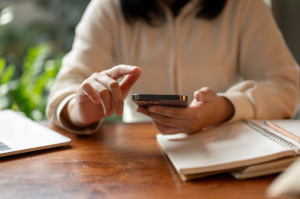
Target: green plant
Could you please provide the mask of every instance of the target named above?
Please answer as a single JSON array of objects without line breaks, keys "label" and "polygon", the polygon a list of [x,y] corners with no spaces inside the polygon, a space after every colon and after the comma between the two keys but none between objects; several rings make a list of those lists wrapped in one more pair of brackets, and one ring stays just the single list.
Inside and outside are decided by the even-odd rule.
[{"label": "green plant", "polygon": [[0,59],[0,75],[1,79],[0,90],[0,109],[12,109],[16,111],[20,111],[25,113],[25,115],[35,120],[40,120],[45,119],[45,110],[49,91],[61,64],[61,57],[53,59],[49,59],[50,49],[47,44],[40,44],[40,45],[30,48],[22,64],[22,73],[19,75],[15,73],[16,69],[15,65],[11,64],[7,66],[4,59]]},{"label": "green plant", "polygon": [[6,62],[4,58],[1,58],[0,61],[0,78],[1,76],[0,83],[0,109],[4,109],[10,106],[10,97],[9,93],[14,84],[12,80],[11,82],[13,76],[15,72],[15,65],[8,65],[6,68]]},{"label": "green plant", "polygon": [[[0,24],[0,110],[5,109],[12,109],[16,111],[24,112],[27,116],[35,120],[39,120],[46,119],[45,111],[49,90],[61,65],[61,55],[66,53],[71,47],[73,40],[75,28],[81,17],[83,12],[90,0],[36,0],[35,2],[43,12],[50,14],[54,18],[49,21],[46,17],[42,17],[28,23],[15,25],[12,21],[6,24]],[[4,8],[13,15],[14,13],[14,1]],[[120,120],[122,117],[114,115],[105,120],[110,121]],[[40,44],[45,42],[48,44]]]}]

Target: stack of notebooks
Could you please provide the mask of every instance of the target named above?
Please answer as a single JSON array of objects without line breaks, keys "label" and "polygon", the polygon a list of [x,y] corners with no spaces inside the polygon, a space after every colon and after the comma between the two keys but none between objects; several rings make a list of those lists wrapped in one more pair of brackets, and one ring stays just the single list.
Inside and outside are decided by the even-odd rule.
[{"label": "stack of notebooks", "polygon": [[170,135],[164,135],[158,134],[157,139],[159,144],[170,160],[180,176],[184,181],[224,172],[228,172],[238,179],[243,179],[281,172],[292,163],[300,152],[300,120],[283,120],[261,121],[255,120],[251,121],[245,120],[213,127],[191,135],[182,134]]}]

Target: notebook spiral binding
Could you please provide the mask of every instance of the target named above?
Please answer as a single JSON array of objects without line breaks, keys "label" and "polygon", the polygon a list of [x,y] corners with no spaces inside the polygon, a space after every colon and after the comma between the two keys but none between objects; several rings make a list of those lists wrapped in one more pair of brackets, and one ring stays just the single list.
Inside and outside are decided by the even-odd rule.
[{"label": "notebook spiral binding", "polygon": [[292,149],[293,150],[298,154],[300,154],[297,147],[292,143],[271,132],[268,130],[248,120],[244,120],[244,121],[249,127],[258,132],[269,139],[286,148]]}]

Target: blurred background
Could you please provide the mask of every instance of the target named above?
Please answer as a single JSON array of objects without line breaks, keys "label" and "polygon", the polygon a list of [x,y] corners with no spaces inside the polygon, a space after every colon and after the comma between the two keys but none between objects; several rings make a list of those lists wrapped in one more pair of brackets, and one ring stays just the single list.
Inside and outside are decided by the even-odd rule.
[{"label": "blurred background", "polygon": [[[0,109],[11,109],[22,112],[34,120],[45,120],[45,109],[49,90],[60,67],[62,57],[70,50],[73,42],[75,28],[90,0],[0,0]],[[287,43],[299,64],[300,62],[300,0],[264,0],[270,7]]]},{"label": "blurred background", "polygon": [[90,0],[0,0],[0,109],[12,109],[16,111],[24,112],[27,116],[35,120],[45,120],[45,109],[49,90],[58,71],[60,66],[62,57],[70,50],[73,40],[74,34],[74,30]]}]

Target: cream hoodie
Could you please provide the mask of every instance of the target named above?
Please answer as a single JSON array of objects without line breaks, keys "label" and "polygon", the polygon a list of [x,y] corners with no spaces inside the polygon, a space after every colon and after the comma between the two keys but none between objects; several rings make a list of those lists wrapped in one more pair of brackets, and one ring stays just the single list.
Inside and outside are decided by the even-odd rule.
[{"label": "cream hoodie", "polygon": [[220,95],[227,97],[233,104],[235,108],[235,113],[231,121],[243,119],[268,119],[291,118],[295,113],[297,107],[299,78],[298,66],[288,49],[281,34],[276,25],[268,8],[262,0],[229,0],[221,14],[214,20],[199,19],[195,17],[196,12],[194,0],[187,4],[175,19],[168,8],[166,8],[167,22],[157,28],[140,21],[130,26],[123,18],[118,0],[92,0],[86,10],[77,28],[74,43],[71,51],[64,57],[62,66],[50,95],[47,110],[47,115],[50,121],[72,132],[82,134],[89,134],[95,132],[102,123],[83,130],[79,130],[67,124],[60,116],[62,108],[75,94],[82,81],[95,72],[99,72],[119,64],[135,65],[141,67],[143,71],[142,75],[132,89],[125,101],[123,118],[124,122],[140,122],[150,120],[136,111],[137,106],[131,102],[131,93],[181,94],[188,95],[191,102],[193,98],[193,92],[203,87],[210,87]]}]

